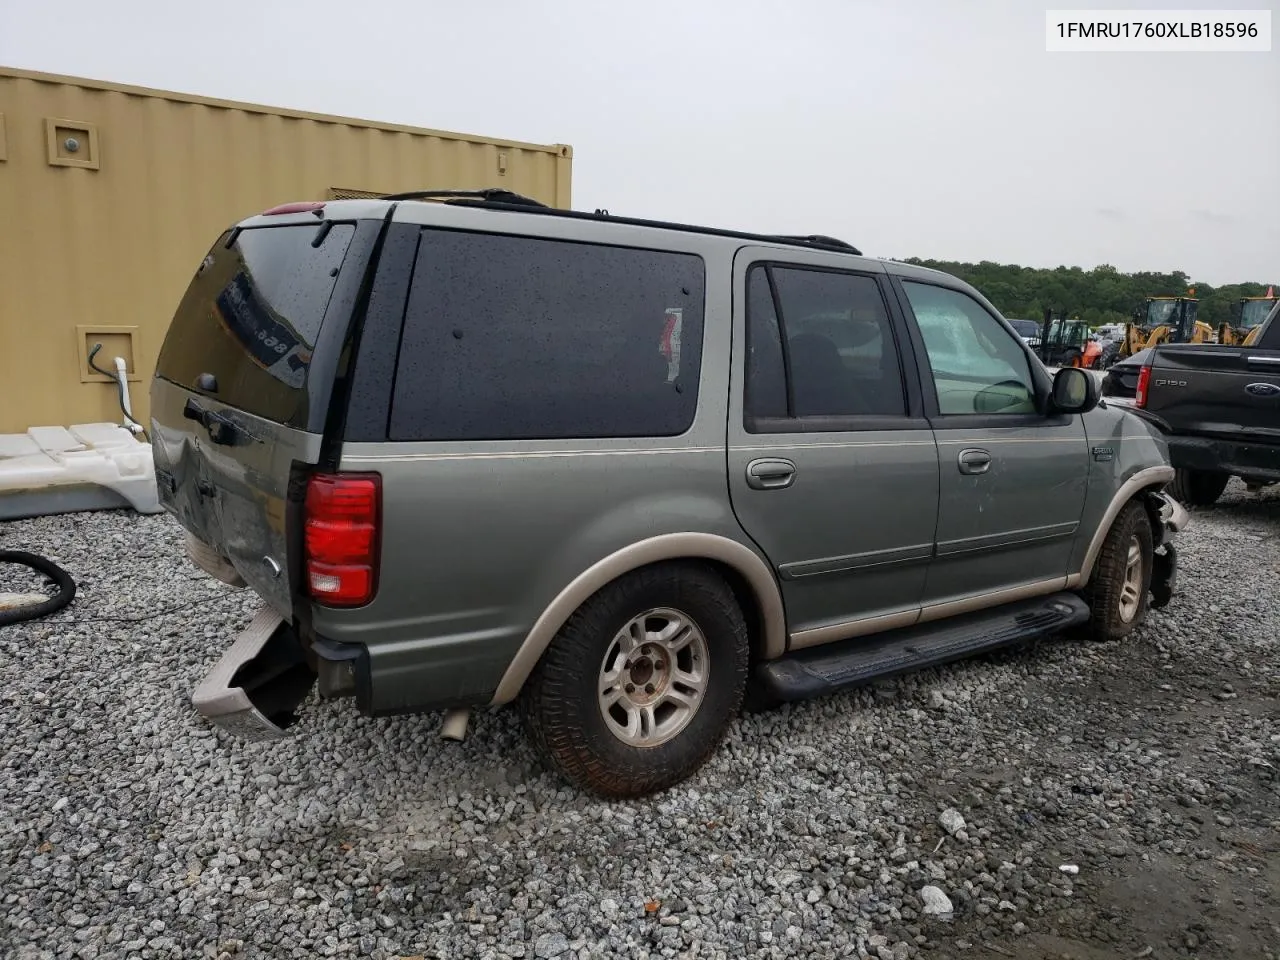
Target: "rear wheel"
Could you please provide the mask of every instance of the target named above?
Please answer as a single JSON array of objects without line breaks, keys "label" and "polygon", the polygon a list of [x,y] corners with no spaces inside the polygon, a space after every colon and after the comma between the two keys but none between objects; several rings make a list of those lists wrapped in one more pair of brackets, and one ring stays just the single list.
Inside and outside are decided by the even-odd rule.
[{"label": "rear wheel", "polygon": [[592,596],[564,625],[526,684],[521,699],[521,716],[536,750],[549,765],[576,786],[608,797],[637,797],[670,787],[692,775],[713,753],[742,704],[747,675],[749,652],[747,628],[730,586],[711,569],[696,563],[660,564],[625,576]]},{"label": "rear wheel", "polygon": [[1193,506],[1208,506],[1214,504],[1221,496],[1230,479],[1228,474],[1218,472],[1178,468],[1169,489],[1170,494],[1182,503]]},{"label": "rear wheel", "polygon": [[1131,501],[1120,512],[1105,540],[1090,580],[1083,594],[1091,609],[1091,618],[1086,628],[1091,638],[1100,641],[1118,640],[1126,636],[1144,620],[1148,610],[1153,568],[1154,542],[1149,518],[1141,503]]}]

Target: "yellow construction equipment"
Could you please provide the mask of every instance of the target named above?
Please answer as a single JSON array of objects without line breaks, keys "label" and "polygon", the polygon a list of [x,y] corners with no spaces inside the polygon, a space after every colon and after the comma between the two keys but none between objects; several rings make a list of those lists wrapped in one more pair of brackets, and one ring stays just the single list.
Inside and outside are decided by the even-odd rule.
[{"label": "yellow construction equipment", "polygon": [[1218,333],[1219,342],[1227,345],[1240,346],[1251,345],[1250,337],[1256,338],[1256,332],[1278,301],[1273,287],[1269,286],[1264,296],[1240,298],[1233,312],[1233,321],[1225,322],[1219,326]]},{"label": "yellow construction equipment", "polygon": [[1154,347],[1162,343],[1183,343],[1200,344],[1213,342],[1214,330],[1209,324],[1197,319],[1198,301],[1193,287],[1186,296],[1152,296],[1145,299],[1143,309],[1135,311],[1133,320],[1126,324],[1125,333],[1114,359],[1119,360],[1129,357],[1141,350]]}]

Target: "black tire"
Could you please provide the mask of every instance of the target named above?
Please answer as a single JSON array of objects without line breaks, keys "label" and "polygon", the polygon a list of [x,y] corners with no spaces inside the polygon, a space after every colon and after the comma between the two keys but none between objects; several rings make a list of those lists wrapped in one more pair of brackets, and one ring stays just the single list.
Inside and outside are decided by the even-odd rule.
[{"label": "black tire", "polygon": [[1189,506],[1208,506],[1216,503],[1224,491],[1231,476],[1225,473],[1178,468],[1174,479],[1169,486],[1169,493],[1180,502]]},{"label": "black tire", "polygon": [[[730,587],[715,571],[699,563],[680,562],[653,565],[623,577],[594,594],[573,614],[554,639],[523,688],[520,705],[524,726],[537,752],[554,770],[579,788],[610,798],[634,798],[663,790],[691,776],[713,754],[742,705],[749,667],[749,642],[746,624]],[[683,728],[662,744],[639,746],[626,742],[612,731],[600,702],[599,687],[606,658],[614,649],[615,638],[636,618],[657,608],[673,609],[693,623],[702,636],[710,669],[700,701]]]},{"label": "black tire", "polygon": [[[1085,627],[1088,637],[1100,641],[1114,641],[1125,637],[1144,621],[1149,608],[1154,559],[1154,542],[1150,519],[1141,503],[1131,500],[1120,512],[1107,535],[1090,579],[1082,594],[1091,609],[1091,617]],[[1125,598],[1125,588],[1129,581],[1130,549],[1136,543],[1140,555],[1141,569],[1138,575],[1136,606],[1132,606],[1132,597]]]}]

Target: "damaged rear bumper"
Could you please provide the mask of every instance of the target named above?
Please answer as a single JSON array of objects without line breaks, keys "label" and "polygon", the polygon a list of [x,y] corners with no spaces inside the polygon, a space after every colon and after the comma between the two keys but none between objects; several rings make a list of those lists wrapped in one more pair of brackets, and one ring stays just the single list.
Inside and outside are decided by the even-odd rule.
[{"label": "damaged rear bumper", "polygon": [[359,695],[362,683],[367,686],[367,654],[364,646],[333,643],[316,637],[308,646],[302,643],[292,625],[269,606],[264,606],[197,686],[190,699],[197,713],[212,723],[244,739],[259,741],[283,738],[298,719],[296,711],[318,682],[318,695],[325,699]]},{"label": "damaged rear bumper", "polygon": [[296,720],[295,711],[314,685],[316,677],[290,625],[270,607],[264,607],[238,636],[232,645],[196,688],[191,699],[196,712],[223,729],[249,740],[270,740],[282,737]]}]

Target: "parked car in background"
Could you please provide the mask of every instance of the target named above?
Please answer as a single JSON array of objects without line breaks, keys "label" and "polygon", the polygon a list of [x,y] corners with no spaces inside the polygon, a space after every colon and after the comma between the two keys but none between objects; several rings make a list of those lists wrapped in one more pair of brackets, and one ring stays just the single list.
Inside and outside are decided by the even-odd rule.
[{"label": "parked car in background", "polygon": [[1008,319],[1009,323],[1025,342],[1034,348],[1040,344],[1042,335],[1042,325],[1033,320],[1019,319]]},{"label": "parked car in background", "polygon": [[312,687],[324,698],[351,697],[366,716],[446,709],[445,732],[462,737],[470,709],[517,703],[534,747],[570,782],[608,796],[639,796],[688,778],[716,749],[752,683],[765,701],[796,700],[1072,627],[1100,641],[1124,638],[1172,594],[1176,562],[1172,541],[1187,514],[1163,489],[1174,475],[1160,432],[1128,412],[1100,405],[1096,380],[1080,368],[1049,374],[1014,328],[971,286],[942,272],[868,257],[830,237],[780,237],[553,210],[498,190],[439,202],[426,195],[285,205],[241,222],[218,238],[180,303],[160,354],[152,390],[152,442],[161,501],[187,532],[191,559],[215,576],[258,593],[263,608],[194,692],[194,708],[215,723],[255,738],[283,735]]},{"label": "parked car in background", "polygon": [[1101,393],[1108,402],[1117,402],[1127,405],[1135,400],[1140,372],[1148,364],[1153,348],[1144,348],[1131,356],[1117,361],[1106,367],[1101,386]]}]

